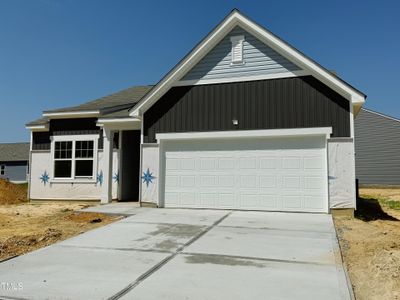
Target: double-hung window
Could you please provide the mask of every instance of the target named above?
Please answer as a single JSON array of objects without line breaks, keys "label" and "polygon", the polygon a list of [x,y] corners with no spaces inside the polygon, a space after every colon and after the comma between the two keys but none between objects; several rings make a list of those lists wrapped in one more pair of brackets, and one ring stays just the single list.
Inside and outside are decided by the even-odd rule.
[{"label": "double-hung window", "polygon": [[53,179],[95,179],[95,167],[97,160],[97,141],[96,137],[90,137],[84,136],[65,138],[58,136],[53,138],[53,156],[54,160],[53,175]]},{"label": "double-hung window", "polygon": [[5,175],[6,166],[4,165],[0,165],[0,175]]}]

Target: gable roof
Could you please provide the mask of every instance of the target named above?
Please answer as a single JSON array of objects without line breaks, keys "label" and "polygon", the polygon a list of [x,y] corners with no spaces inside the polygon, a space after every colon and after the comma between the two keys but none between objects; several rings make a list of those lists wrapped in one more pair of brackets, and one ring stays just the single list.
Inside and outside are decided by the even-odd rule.
[{"label": "gable roof", "polygon": [[30,143],[1,143],[0,146],[0,160],[1,162],[12,161],[28,161],[29,157]]},{"label": "gable roof", "polygon": [[316,78],[336,91],[350,101],[353,105],[360,106],[365,102],[366,95],[338,77],[334,75],[328,70],[323,67],[263,27],[252,21],[239,12],[238,10],[234,9],[171,70],[130,110],[130,116],[136,117],[141,115],[159,99],[178,81],[186,74],[210,51],[235,27],[239,26],[250,33],[289,60],[303,69],[308,71]]}]

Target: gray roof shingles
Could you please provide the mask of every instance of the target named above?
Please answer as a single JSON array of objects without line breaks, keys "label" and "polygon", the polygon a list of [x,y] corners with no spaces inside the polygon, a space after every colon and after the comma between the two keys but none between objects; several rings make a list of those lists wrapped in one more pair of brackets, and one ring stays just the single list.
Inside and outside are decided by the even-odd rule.
[{"label": "gray roof shingles", "polygon": [[29,156],[30,144],[28,143],[0,143],[0,160],[1,162],[18,161],[27,161],[29,160]]},{"label": "gray roof shingles", "polygon": [[58,109],[53,110],[45,111],[45,113],[70,112],[88,111],[97,110],[101,110],[105,109],[119,106],[124,105],[129,105],[134,106],[153,86],[133,86],[135,87],[128,88],[107,96],[91,101],[82,104],[77,106],[69,107]]},{"label": "gray roof shingles", "polygon": [[[154,86],[148,85],[150,86],[136,86],[128,88],[104,97],[75,106],[52,110],[44,111],[44,113],[74,112],[87,111],[99,111],[101,117],[109,118],[113,117],[114,118],[128,117],[129,115],[128,111],[132,107],[142,99],[142,97]],[[25,125],[27,126],[43,125],[47,124],[49,119],[47,117],[43,117],[36,120],[30,122]]]}]

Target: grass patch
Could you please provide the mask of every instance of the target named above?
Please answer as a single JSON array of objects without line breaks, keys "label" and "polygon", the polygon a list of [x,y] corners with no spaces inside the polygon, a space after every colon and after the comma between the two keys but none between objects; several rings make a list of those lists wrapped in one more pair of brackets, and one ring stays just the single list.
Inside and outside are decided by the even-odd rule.
[{"label": "grass patch", "polygon": [[381,207],[385,207],[394,210],[399,210],[400,212],[400,201],[396,200],[393,200],[389,198],[384,197],[380,197],[376,195],[375,196],[364,194],[357,200],[360,201],[369,203],[374,202],[378,202]]},{"label": "grass patch", "polygon": [[21,183],[17,185],[27,190],[28,188],[28,183]]},{"label": "grass patch", "polygon": [[376,197],[369,197],[363,196],[357,199],[357,209],[355,212],[355,216],[356,218],[366,222],[378,220],[395,221],[399,221],[390,215],[382,209],[383,205]]},{"label": "grass patch", "polygon": [[382,206],[387,207],[394,210],[400,210],[400,201],[391,200],[389,199],[382,198],[377,200],[379,201],[379,202]]}]

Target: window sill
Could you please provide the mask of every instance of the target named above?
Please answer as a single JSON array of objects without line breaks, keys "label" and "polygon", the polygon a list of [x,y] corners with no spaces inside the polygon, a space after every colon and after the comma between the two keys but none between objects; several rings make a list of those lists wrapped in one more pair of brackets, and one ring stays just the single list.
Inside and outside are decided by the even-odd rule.
[{"label": "window sill", "polygon": [[245,61],[238,61],[236,62],[232,62],[231,61],[230,66],[241,66],[245,65]]},{"label": "window sill", "polygon": [[74,184],[77,183],[77,184],[82,183],[97,183],[97,180],[95,179],[88,179],[80,178],[74,179],[64,178],[66,179],[61,178],[59,179],[52,179],[51,178],[50,183],[70,183]]}]

